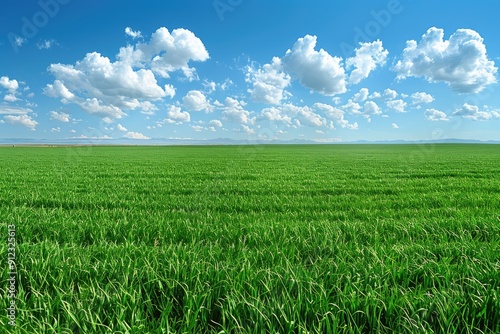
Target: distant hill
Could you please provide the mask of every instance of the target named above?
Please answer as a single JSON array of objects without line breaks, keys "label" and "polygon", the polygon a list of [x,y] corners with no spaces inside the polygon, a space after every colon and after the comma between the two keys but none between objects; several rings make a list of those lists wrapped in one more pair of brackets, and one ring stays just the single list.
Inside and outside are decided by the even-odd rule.
[{"label": "distant hill", "polygon": [[39,145],[43,146],[58,145],[154,145],[247,145],[270,144],[365,144],[417,144],[440,143],[474,144],[500,144],[500,141],[484,141],[469,139],[458,139],[454,138],[435,140],[419,140],[415,141],[399,140],[373,141],[362,140],[356,141],[348,141],[322,142],[310,140],[297,139],[289,140],[237,140],[228,138],[206,139],[174,138],[152,138],[147,140],[131,139],[124,138],[116,139],[78,139],[74,138],[68,139],[59,139],[55,140],[23,138],[0,138],[0,145],[6,146],[13,145]]}]

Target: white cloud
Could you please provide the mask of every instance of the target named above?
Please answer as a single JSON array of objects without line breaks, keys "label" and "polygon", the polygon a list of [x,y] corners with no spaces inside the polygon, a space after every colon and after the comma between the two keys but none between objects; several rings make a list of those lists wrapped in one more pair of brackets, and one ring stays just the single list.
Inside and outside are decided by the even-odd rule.
[{"label": "white cloud", "polygon": [[369,93],[369,90],[366,88],[361,88],[359,92],[353,95],[352,100],[355,102],[361,102],[365,101],[368,97]]},{"label": "white cloud", "polygon": [[342,59],[338,57],[332,57],[329,53],[322,49],[316,52],[315,48],[317,40],[316,36],[307,35],[303,38],[299,38],[290,51],[288,50],[282,60],[284,69],[288,72],[293,72],[302,85],[312,90],[324,95],[330,96],[346,92],[346,77],[344,69],[341,64]]},{"label": "white cloud", "polygon": [[351,129],[353,130],[358,129],[358,123],[356,122],[352,124],[347,120],[343,117],[345,117],[345,112],[342,110],[333,106],[321,103],[315,103],[313,107],[319,110],[325,114],[329,119],[333,119],[336,124],[343,128]]},{"label": "white cloud", "polygon": [[388,53],[388,51],[384,49],[381,41],[378,40],[370,43],[360,43],[360,47],[355,50],[355,56],[346,59],[346,69],[354,68],[349,77],[349,84],[356,84],[368,77],[371,72],[378,66],[382,66],[385,64]]},{"label": "white cloud", "polygon": [[246,125],[242,124],[242,128],[245,133],[250,135],[251,134],[255,134],[255,130]]},{"label": "white cloud", "polygon": [[396,111],[397,112],[403,113],[406,112],[405,109],[407,105],[407,103],[400,99],[396,100],[394,100],[388,101],[386,103],[387,107],[388,107]]},{"label": "white cloud", "polygon": [[205,79],[205,83],[204,81],[203,85],[205,89],[205,93],[207,94],[210,94],[215,91],[217,86],[215,82],[211,81],[209,81]]},{"label": "white cloud", "polygon": [[37,122],[31,118],[31,116],[24,114],[25,115],[20,115],[14,116],[16,115],[10,115],[4,116],[4,121],[7,123],[14,125],[18,125],[26,127],[33,131],[35,131],[38,124],[38,122]]},{"label": "white cloud", "polygon": [[208,53],[205,49],[203,44],[190,30],[176,29],[170,34],[166,28],[160,28],[153,34],[149,43],[139,43],[134,46],[122,47],[115,62],[97,52],[88,53],[83,60],[77,62],[73,65],[51,64],[48,71],[56,77],[54,83],[46,86],[43,92],[48,96],[61,99],[62,103],[73,103],[78,105],[85,111],[103,117],[120,118],[127,114],[122,110],[133,110],[144,107],[144,102],[160,101],[167,97],[173,97],[176,89],[171,85],[159,86],[155,74],[167,78],[171,72],[181,70],[188,79],[194,79],[195,69],[188,66],[189,61],[203,61],[208,59]]},{"label": "white cloud", "polygon": [[222,108],[222,115],[225,120],[232,122],[236,122],[248,124],[254,124],[254,118],[250,118],[250,112],[244,109],[245,104],[243,101],[239,101],[229,97],[227,97]]},{"label": "white cloud", "polygon": [[465,103],[461,108],[454,111],[450,116],[461,116],[464,118],[476,121],[485,121],[500,118],[500,112],[496,110],[490,110],[480,111],[478,107],[474,105],[472,105]]},{"label": "white cloud", "polygon": [[431,108],[432,109],[427,109],[424,114],[427,120],[434,121],[447,121],[449,120],[447,116],[444,112]]},{"label": "white cloud", "polygon": [[369,118],[372,115],[378,115],[382,114],[382,112],[379,106],[373,101],[366,101],[363,107],[363,114],[367,117]]},{"label": "white cloud", "polygon": [[50,114],[50,119],[51,119],[66,123],[70,121],[69,116],[71,115],[61,112],[51,111]]},{"label": "white cloud", "polygon": [[192,125],[191,128],[196,132],[200,132],[204,129],[203,128],[202,126]]},{"label": "white cloud", "polygon": [[61,128],[59,127],[55,128],[51,128],[51,130],[49,131],[54,132],[60,132],[61,130]]},{"label": "white cloud", "polygon": [[17,80],[14,79],[10,80],[9,77],[3,76],[1,77],[0,78],[0,87],[1,87],[8,90],[10,94],[15,95],[18,88],[19,88],[19,84]]},{"label": "white cloud", "polygon": [[248,90],[253,100],[259,102],[270,104],[280,104],[285,97],[284,90],[290,83],[291,77],[283,71],[283,67],[280,58],[274,57],[271,64],[265,64],[262,68],[256,69],[252,67],[247,67],[247,76],[246,81],[253,83],[253,88]]},{"label": "white cloud", "polygon": [[219,120],[211,120],[208,124],[213,126],[216,127],[222,127],[223,125],[221,121]]},{"label": "white cloud", "polygon": [[396,123],[392,123],[391,127],[392,125],[392,128],[397,129],[399,129],[399,127]]},{"label": "white cloud", "polygon": [[190,116],[189,112],[182,112],[180,107],[172,106],[170,106],[169,110],[167,113],[169,119],[172,120],[176,122],[190,122]]},{"label": "white cloud", "polygon": [[5,115],[24,115],[29,113],[33,111],[32,110],[28,108],[25,108],[14,106],[0,105],[0,115],[4,114]]},{"label": "white cloud", "polygon": [[150,139],[150,138],[146,136],[141,133],[137,132],[128,132],[122,137],[130,139],[146,140]]},{"label": "white cloud", "polygon": [[196,79],[196,70],[187,64],[191,61],[205,61],[209,59],[209,55],[202,41],[190,31],[186,29],[174,29],[171,34],[167,28],[161,27],[155,31],[152,35],[149,43],[139,43],[134,46],[128,46],[120,49],[118,59],[131,65],[142,66],[146,65],[150,67],[154,73],[166,78],[170,78],[170,73],[179,70],[190,80]]},{"label": "white cloud", "polygon": [[414,105],[417,104],[430,103],[434,101],[434,100],[433,96],[427,93],[423,92],[417,92],[413,94],[412,93],[411,97],[413,100],[412,104]]},{"label": "white cloud", "polygon": [[271,107],[269,108],[265,108],[261,111],[260,115],[260,119],[268,120],[274,122],[280,122],[289,125],[293,122],[292,121],[291,117],[282,113],[282,109],[277,107]]},{"label": "white cloud", "polygon": [[313,127],[318,127],[323,126],[327,124],[327,120],[320,115],[314,112],[311,108],[307,106],[301,107],[296,106],[292,104],[285,104],[282,108],[282,112],[286,115],[290,115],[297,118],[300,123],[301,124]]},{"label": "white cloud", "polygon": [[51,39],[52,40],[45,40],[37,43],[37,48],[41,50],[44,49],[50,49],[53,45],[57,45],[57,42],[55,40]]},{"label": "white cloud", "polygon": [[19,47],[20,47],[27,42],[27,39],[19,36],[16,36],[14,40],[15,44]]},{"label": "white cloud", "polygon": [[398,95],[398,94],[395,90],[389,89],[385,89],[383,93],[383,96],[388,99],[395,99]]},{"label": "white cloud", "polygon": [[134,39],[143,37],[142,36],[141,31],[133,31],[130,27],[126,27],[125,30],[126,35],[127,35],[133,38]]},{"label": "white cloud", "polygon": [[483,39],[476,31],[469,29],[459,29],[450,36],[449,40],[444,40],[444,30],[432,27],[423,36],[419,44],[413,40],[408,41],[402,55],[402,59],[398,61],[394,68],[398,73],[398,78],[403,79],[407,77],[423,77],[429,82],[445,82],[455,91],[462,93],[477,93],[481,91],[488,85],[496,82],[497,69],[494,62],[488,59]]},{"label": "white cloud", "polygon": [[350,98],[347,103],[345,105],[341,106],[342,109],[351,114],[358,115],[362,114],[361,109],[362,108],[360,104],[352,101]]},{"label": "white cloud", "polygon": [[118,131],[122,132],[126,132],[128,131],[125,127],[120,124],[118,124],[116,128]]},{"label": "white cloud", "polygon": [[172,98],[175,96],[176,92],[176,90],[174,86],[169,84],[166,84],[164,87],[165,92],[165,96]]},{"label": "white cloud", "polygon": [[182,99],[184,105],[188,110],[195,111],[200,111],[205,110],[203,111],[209,112],[213,111],[213,105],[212,107],[208,101],[207,101],[205,96],[201,91],[195,90],[191,90]]},{"label": "white cloud", "polygon": [[4,96],[4,101],[9,102],[14,102],[18,100],[19,100],[15,95],[11,94],[8,94]]}]

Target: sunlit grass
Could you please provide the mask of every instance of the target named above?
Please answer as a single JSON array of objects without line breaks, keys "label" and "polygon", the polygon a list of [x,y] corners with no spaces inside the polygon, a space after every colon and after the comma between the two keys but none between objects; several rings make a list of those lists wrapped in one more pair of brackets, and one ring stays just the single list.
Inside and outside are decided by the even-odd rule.
[{"label": "sunlit grass", "polygon": [[[0,148],[0,216],[3,226],[15,223],[18,260],[17,333],[143,333],[156,332],[185,333],[365,333],[370,332],[393,333],[500,333],[500,147],[495,145],[441,145],[415,146],[330,145],[310,146]],[[5,283],[0,288],[3,310],[7,303]],[[5,312],[0,318],[0,327],[9,329]],[[2,254],[6,254],[7,243],[1,243]],[[9,271],[3,266],[4,283]]]}]

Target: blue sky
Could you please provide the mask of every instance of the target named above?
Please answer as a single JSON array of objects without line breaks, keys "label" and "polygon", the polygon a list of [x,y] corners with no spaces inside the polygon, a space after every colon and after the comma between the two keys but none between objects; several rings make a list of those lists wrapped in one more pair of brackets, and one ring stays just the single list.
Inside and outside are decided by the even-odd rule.
[{"label": "blue sky", "polygon": [[28,138],[38,140],[63,140],[75,138],[90,142],[128,138],[135,139],[178,138],[206,139],[227,138],[255,141],[305,139],[321,142],[337,142],[359,140],[421,140],[453,138],[488,140],[500,140],[500,99],[497,68],[500,60],[500,47],[497,41],[499,4],[494,1],[469,2],[392,0],[380,1],[251,1],[247,0],[173,1],[119,1],[39,0],[4,4],[0,19],[0,138]]}]

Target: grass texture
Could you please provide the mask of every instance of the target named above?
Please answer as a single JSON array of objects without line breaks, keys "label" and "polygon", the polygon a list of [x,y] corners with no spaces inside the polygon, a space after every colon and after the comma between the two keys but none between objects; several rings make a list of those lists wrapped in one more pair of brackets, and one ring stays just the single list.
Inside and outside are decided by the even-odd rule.
[{"label": "grass texture", "polygon": [[[0,147],[0,222],[2,227],[1,262],[7,264],[7,225],[16,225],[16,328],[8,325],[7,311],[0,314],[0,329],[12,333],[500,333],[500,145],[426,145],[331,145],[163,147]],[[0,306],[5,311],[10,302],[7,296],[9,269],[3,264]]]}]

